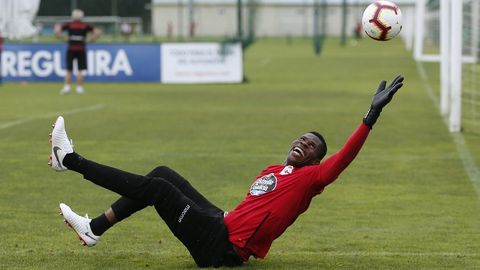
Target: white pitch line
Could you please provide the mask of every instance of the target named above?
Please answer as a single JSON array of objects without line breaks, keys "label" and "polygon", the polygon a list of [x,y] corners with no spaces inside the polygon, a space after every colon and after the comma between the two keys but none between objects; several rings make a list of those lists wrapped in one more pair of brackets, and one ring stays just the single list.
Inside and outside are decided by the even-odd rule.
[{"label": "white pitch line", "polygon": [[355,257],[479,257],[480,255],[479,253],[474,253],[452,252],[400,252],[378,251],[354,251],[350,252],[332,251],[323,251],[315,252],[307,251],[305,252],[285,252],[285,254],[293,255],[298,254],[306,254],[319,255],[332,256]]},{"label": "white pitch line", "polygon": [[[480,171],[471,155],[464,138],[462,134],[458,132],[450,133],[457,148],[457,151],[462,162],[465,170],[469,178],[473,185],[478,197],[480,197]],[[420,76],[424,83],[425,88],[430,98],[434,104],[437,110],[439,111],[439,99],[435,96],[432,88],[428,82],[428,78],[423,67],[421,63],[417,61],[417,68]],[[448,120],[444,117],[443,119],[446,126],[448,129]]]},{"label": "white pitch line", "polygon": [[[0,125],[0,130],[7,129],[16,126],[24,124],[35,120],[42,119],[46,119],[56,117],[60,115],[70,115],[79,113],[83,112],[99,110],[105,107],[105,105],[103,104],[98,104],[92,106],[74,109],[72,110],[61,112],[50,113],[38,116],[31,117],[27,117],[13,121],[1,124]],[[54,120],[53,118],[52,121]]]}]

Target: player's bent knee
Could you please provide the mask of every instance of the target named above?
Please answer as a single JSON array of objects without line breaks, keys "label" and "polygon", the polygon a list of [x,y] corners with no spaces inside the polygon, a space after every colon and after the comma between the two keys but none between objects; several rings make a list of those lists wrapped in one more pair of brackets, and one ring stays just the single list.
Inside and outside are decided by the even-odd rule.
[{"label": "player's bent knee", "polygon": [[152,171],[147,174],[147,176],[152,177],[157,177],[166,178],[173,170],[166,166],[162,165],[163,166],[158,166],[152,170]]}]

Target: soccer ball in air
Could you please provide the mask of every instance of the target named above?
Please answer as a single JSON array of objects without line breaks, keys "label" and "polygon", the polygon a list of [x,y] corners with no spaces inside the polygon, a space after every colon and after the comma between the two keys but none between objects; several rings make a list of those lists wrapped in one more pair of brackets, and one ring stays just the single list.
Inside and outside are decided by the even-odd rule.
[{"label": "soccer ball in air", "polygon": [[389,40],[393,38],[399,34],[402,28],[402,15],[401,11],[394,3],[387,1],[376,1],[368,6],[363,13],[362,22],[365,33],[371,38],[375,40],[381,41],[385,41]]}]

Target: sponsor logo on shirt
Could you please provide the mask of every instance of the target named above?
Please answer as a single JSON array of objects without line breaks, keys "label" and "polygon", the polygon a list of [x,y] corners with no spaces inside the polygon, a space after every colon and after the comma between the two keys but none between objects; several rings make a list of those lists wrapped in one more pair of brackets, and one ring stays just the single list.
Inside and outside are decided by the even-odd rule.
[{"label": "sponsor logo on shirt", "polygon": [[277,184],[277,179],[273,173],[270,173],[270,174],[263,176],[262,177],[257,179],[252,185],[250,189],[250,194],[254,196],[258,196],[274,190]]},{"label": "sponsor logo on shirt", "polygon": [[291,174],[293,170],[293,166],[289,165],[287,166],[283,167],[285,168],[280,172],[280,175],[286,175]]}]

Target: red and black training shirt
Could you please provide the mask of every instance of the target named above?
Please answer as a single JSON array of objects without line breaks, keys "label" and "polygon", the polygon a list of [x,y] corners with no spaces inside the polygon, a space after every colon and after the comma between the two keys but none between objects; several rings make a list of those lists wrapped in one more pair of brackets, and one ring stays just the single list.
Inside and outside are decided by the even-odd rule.
[{"label": "red and black training shirt", "polygon": [[80,21],[73,21],[66,23],[62,24],[62,31],[68,31],[68,35],[69,39],[68,44],[68,51],[84,51],[86,43],[86,37],[88,33],[93,31],[94,27],[87,23]]}]

